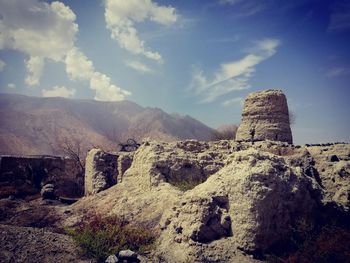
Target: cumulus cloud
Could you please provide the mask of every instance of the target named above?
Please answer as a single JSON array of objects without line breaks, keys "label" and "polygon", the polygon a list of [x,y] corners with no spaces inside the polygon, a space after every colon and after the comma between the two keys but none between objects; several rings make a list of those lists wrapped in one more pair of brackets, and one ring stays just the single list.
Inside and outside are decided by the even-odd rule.
[{"label": "cumulus cloud", "polygon": [[[86,81],[95,85],[90,85],[91,89],[96,90],[96,99],[113,100],[121,100],[131,93],[118,87],[111,82],[110,78],[95,70],[93,64],[75,45],[76,34],[79,26],[75,23],[76,17],[73,11],[67,6],[61,2],[55,1],[48,3],[35,0],[13,0],[11,1],[0,1],[0,49],[13,49],[25,53],[29,57],[25,62],[27,70],[27,75],[25,81],[27,85],[32,86],[39,85],[45,62],[48,59],[59,62],[65,63],[67,75],[72,80]],[[42,90],[43,94],[54,94],[57,92],[68,96],[72,96],[72,91],[65,88],[56,86],[53,90]],[[100,79],[102,88],[96,88]],[[104,78],[95,76],[105,76]]]},{"label": "cumulus cloud", "polygon": [[22,1],[17,0],[11,1],[0,1],[0,14],[2,18],[0,22],[1,33],[0,38],[0,48],[7,48],[21,51],[34,57],[49,58],[57,61],[61,61],[68,51],[74,46],[75,36],[78,30],[78,25],[74,23],[76,16],[69,7],[60,2],[53,2],[50,4],[33,0]]},{"label": "cumulus cloud", "polygon": [[107,76],[101,73],[97,72],[95,72],[91,78],[90,81],[90,87],[95,90],[96,90],[96,94],[95,99],[98,100],[105,101],[109,100],[112,101],[117,101],[124,100],[126,96],[132,95],[131,94],[131,93],[111,83],[111,79]]},{"label": "cumulus cloud", "polygon": [[146,65],[138,61],[126,61],[126,65],[131,68],[139,72],[144,73],[152,73],[153,71]]},{"label": "cumulus cloud", "polygon": [[6,65],[6,63],[2,60],[0,58],[0,72],[3,71]]},{"label": "cumulus cloud", "polygon": [[76,91],[75,89],[70,89],[63,86],[54,86],[53,88],[49,90],[43,89],[42,92],[42,96],[45,97],[59,97],[70,98],[74,96]]},{"label": "cumulus cloud", "polygon": [[131,95],[131,93],[113,84],[109,77],[95,70],[93,64],[81,51],[76,48],[72,48],[68,53],[65,60],[66,66],[66,71],[70,79],[77,80],[88,81],[90,85],[90,88],[96,91],[95,99],[103,101],[117,101],[124,100],[127,96]]},{"label": "cumulus cloud", "polygon": [[69,77],[73,80],[89,80],[92,76],[94,72],[94,69],[93,64],[81,51],[76,48],[72,48],[68,53],[65,59],[66,69],[66,71]]},{"label": "cumulus cloud", "polygon": [[192,82],[190,86],[195,93],[197,95],[201,97],[201,102],[206,103],[211,102],[224,95],[236,90],[243,90],[250,87],[249,81],[254,74],[256,66],[276,53],[278,47],[280,43],[277,39],[264,39],[263,40],[255,42],[255,45],[250,49],[248,54],[239,60],[221,64],[218,70],[217,69],[212,78],[207,77],[202,70],[196,67],[193,74]]},{"label": "cumulus cloud", "polygon": [[42,73],[43,68],[44,64],[44,59],[41,57],[36,56],[32,56],[26,61],[25,62],[27,70],[27,76],[25,79],[25,83],[30,86],[34,86],[39,84]]},{"label": "cumulus cloud", "polygon": [[149,20],[162,25],[168,26],[176,22],[177,18],[175,7],[167,6],[161,6],[151,0],[130,0],[126,1],[122,0],[105,0],[105,18],[107,29],[111,30],[111,37],[116,40],[121,47],[136,55],[142,55],[149,59],[162,62],[162,57],[158,52],[149,50],[145,45],[144,41],[140,39],[137,29],[136,29],[134,24]]}]

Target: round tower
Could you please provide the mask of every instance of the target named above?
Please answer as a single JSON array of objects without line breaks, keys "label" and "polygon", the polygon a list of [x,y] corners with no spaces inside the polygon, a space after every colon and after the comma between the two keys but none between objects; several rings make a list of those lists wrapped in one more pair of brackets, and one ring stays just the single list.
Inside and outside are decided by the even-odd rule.
[{"label": "round tower", "polygon": [[292,144],[292,135],[290,126],[289,113],[286,97],[281,90],[266,90],[249,94],[245,101],[242,116],[242,120],[236,135],[236,141],[254,141],[269,140],[286,142]]}]

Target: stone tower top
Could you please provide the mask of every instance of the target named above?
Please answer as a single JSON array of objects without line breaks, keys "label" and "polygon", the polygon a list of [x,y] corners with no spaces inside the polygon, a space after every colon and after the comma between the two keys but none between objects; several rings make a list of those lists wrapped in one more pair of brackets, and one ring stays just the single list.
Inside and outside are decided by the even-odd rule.
[{"label": "stone tower top", "polygon": [[263,91],[256,92],[249,94],[245,101],[243,110],[241,123],[237,131],[236,138],[237,141],[249,141],[253,139],[256,141],[265,140],[270,140],[286,142],[292,144],[292,135],[290,127],[288,106],[286,97],[281,90],[265,90]]}]

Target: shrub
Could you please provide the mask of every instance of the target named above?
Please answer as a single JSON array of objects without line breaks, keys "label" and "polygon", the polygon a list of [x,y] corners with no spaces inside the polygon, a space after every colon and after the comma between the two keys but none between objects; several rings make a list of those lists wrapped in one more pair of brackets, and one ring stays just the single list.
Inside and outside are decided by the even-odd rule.
[{"label": "shrub", "polygon": [[73,229],[66,229],[67,233],[72,236],[75,241],[81,248],[84,255],[97,259],[98,261],[105,260],[110,255],[125,249],[130,249],[136,252],[141,253],[151,250],[157,237],[157,233],[140,224],[132,224],[124,219],[117,216],[102,217],[101,215],[96,214],[88,219],[85,217],[77,227]]}]

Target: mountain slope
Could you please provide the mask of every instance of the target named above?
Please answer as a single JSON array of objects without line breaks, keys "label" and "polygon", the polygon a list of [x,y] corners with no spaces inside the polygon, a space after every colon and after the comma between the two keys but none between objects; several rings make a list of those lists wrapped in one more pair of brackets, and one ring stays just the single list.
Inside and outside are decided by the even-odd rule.
[{"label": "mountain slope", "polygon": [[118,142],[122,142],[129,138],[140,140],[146,137],[166,141],[189,139],[210,140],[214,131],[200,122],[188,116],[181,116],[177,114],[169,114],[157,108],[144,108],[130,101],[114,102],[104,102],[89,100],[76,100],[61,98],[42,98],[13,94],[0,94],[0,154],[62,154],[62,145],[65,141],[78,142],[84,151],[94,146],[99,146],[109,149],[116,149]]}]

